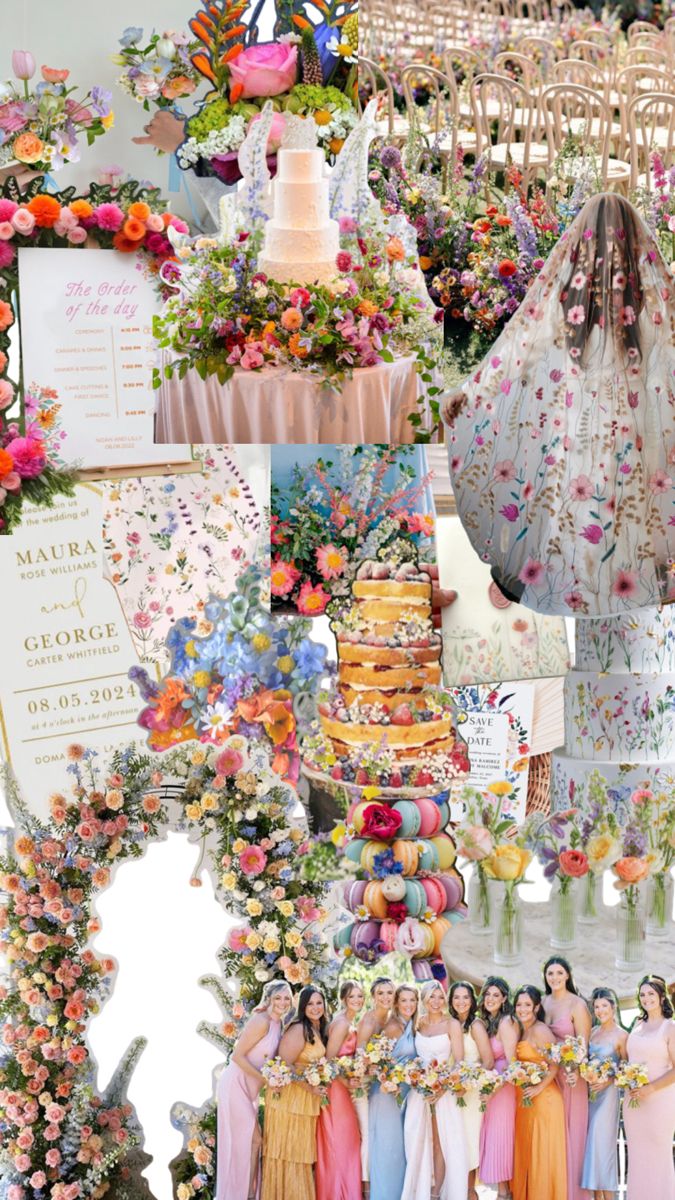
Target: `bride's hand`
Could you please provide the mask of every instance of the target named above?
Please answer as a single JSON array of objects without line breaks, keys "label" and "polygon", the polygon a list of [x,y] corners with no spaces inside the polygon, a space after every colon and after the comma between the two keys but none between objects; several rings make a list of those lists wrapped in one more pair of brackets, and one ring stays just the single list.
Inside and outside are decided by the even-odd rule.
[{"label": "bride's hand", "polygon": [[443,422],[447,425],[453,425],[455,421],[466,404],[467,398],[462,390],[458,390],[446,398],[442,403],[441,414]]},{"label": "bride's hand", "polygon": [[157,112],[144,127],[146,136],[137,136],[132,138],[133,143],[141,145],[148,144],[165,153],[173,153],[185,138],[185,122],[174,115],[171,111],[165,109]]}]

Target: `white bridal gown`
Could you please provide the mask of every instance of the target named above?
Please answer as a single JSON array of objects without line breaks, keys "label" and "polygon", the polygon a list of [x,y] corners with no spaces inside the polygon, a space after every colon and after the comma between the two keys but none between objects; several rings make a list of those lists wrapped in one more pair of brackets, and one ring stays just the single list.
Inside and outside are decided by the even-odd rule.
[{"label": "white bridal gown", "polygon": [[[417,1092],[411,1091],[407,1099],[404,1131],[406,1162],[406,1173],[401,1200],[428,1200],[435,1189],[433,1185],[433,1143],[431,1105]],[[440,1200],[466,1200],[468,1189],[468,1164],[463,1117],[454,1097],[447,1092],[434,1105],[440,1144],[446,1166],[445,1179],[439,1191]],[[414,1037],[417,1057],[426,1064],[434,1060],[442,1063],[451,1057],[450,1038],[446,1033],[428,1036],[418,1032]]]}]

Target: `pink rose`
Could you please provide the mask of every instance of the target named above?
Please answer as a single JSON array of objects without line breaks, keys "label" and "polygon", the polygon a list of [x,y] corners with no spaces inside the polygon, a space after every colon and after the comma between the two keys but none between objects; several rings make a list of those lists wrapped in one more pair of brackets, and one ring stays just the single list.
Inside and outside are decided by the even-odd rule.
[{"label": "pink rose", "polygon": [[10,221],[18,207],[17,203],[7,198],[0,198],[0,222]]},{"label": "pink rose", "polygon": [[9,220],[0,222],[0,240],[5,241],[12,239],[15,233],[15,229]]},{"label": "pink rose", "polygon": [[70,244],[77,245],[83,244],[87,238],[87,230],[80,226],[78,226],[68,230],[67,239]]},{"label": "pink rose", "polygon": [[297,68],[297,49],[295,45],[281,44],[272,42],[254,45],[242,51],[240,55],[229,64],[232,85],[241,84],[243,89],[241,99],[274,96],[290,90],[296,82]]},{"label": "pink rose", "polygon": [[43,441],[34,438],[24,437],[16,437],[4,447],[13,459],[15,470],[21,478],[34,478],[42,473],[47,461]]},{"label": "pink rose", "polygon": [[0,411],[7,409],[12,403],[14,399],[14,390],[10,382],[5,379],[0,379]]},{"label": "pink rose", "polygon": [[481,826],[465,826],[458,831],[458,849],[462,856],[472,861],[479,861],[489,856],[493,849],[493,841],[489,830]]},{"label": "pink rose", "polygon": [[26,236],[33,232],[35,223],[35,219],[32,213],[27,208],[18,208],[11,218],[12,223],[16,231],[22,235]]},{"label": "pink rose", "polygon": [[147,229],[151,232],[157,232],[162,233],[164,230],[164,223],[160,214],[156,213],[150,213],[145,222]]},{"label": "pink rose", "polygon": [[[286,118],[284,113],[280,113],[274,112],[268,138],[266,150],[268,154],[275,153],[280,147],[286,124]],[[250,119],[248,130],[261,119],[262,114],[258,113]]]}]

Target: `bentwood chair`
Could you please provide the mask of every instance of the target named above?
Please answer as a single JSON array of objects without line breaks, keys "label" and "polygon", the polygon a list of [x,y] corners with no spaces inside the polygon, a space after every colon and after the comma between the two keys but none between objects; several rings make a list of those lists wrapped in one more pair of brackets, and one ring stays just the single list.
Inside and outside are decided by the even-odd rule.
[{"label": "bentwood chair", "polygon": [[[631,168],[631,188],[646,188],[648,192],[653,190],[653,168],[651,158],[652,152],[657,151],[667,171],[675,164],[675,91],[671,93],[655,92],[636,96],[628,108],[628,122]],[[640,164],[644,169],[640,173]]]},{"label": "bentwood chair", "polygon": [[394,90],[390,79],[385,70],[372,60],[360,54],[359,59],[359,91],[363,90],[369,99],[376,98],[378,102],[378,114],[376,122],[378,135],[392,142],[405,142],[409,132],[409,126],[407,118],[396,110],[394,99]]},{"label": "bentwood chair", "polygon": [[[438,154],[441,162],[443,190],[447,187],[450,165],[456,162],[458,142],[458,102],[457,89],[454,78],[434,68],[419,64],[410,64],[400,73],[411,131],[418,133],[432,151]],[[429,104],[423,107],[417,105],[415,99],[415,87],[424,86],[430,94]]]},{"label": "bentwood chair", "polygon": [[512,164],[521,173],[525,187],[538,167],[547,163],[546,147],[535,143],[534,136],[538,126],[538,109],[536,103],[520,83],[501,75],[489,73],[477,77],[470,88],[477,138],[477,153],[486,157],[489,172],[505,171]]},{"label": "bentwood chair", "polygon": [[[552,169],[566,139],[572,134],[594,147],[600,181],[603,188],[627,188],[631,170],[629,164],[609,156],[612,133],[612,111],[605,99],[590,88],[568,83],[557,83],[544,88],[541,98],[541,105],[545,127],[549,169]],[[565,170],[564,162],[555,165],[558,173]]]}]

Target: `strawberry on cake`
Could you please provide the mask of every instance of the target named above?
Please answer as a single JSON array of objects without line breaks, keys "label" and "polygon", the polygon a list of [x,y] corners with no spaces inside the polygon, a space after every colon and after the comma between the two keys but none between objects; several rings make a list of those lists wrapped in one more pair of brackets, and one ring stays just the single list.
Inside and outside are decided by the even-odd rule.
[{"label": "strawberry on cake", "polygon": [[431,613],[431,583],[428,575],[412,562],[400,564],[367,560],[360,565],[353,583],[351,601],[330,623],[337,639],[337,689],[319,704],[319,732],[304,743],[305,769],[310,776],[317,775],[357,788],[373,784],[400,794],[424,794],[467,777],[469,765],[465,743],[457,737],[451,701],[441,689],[441,638],[433,629]]}]

